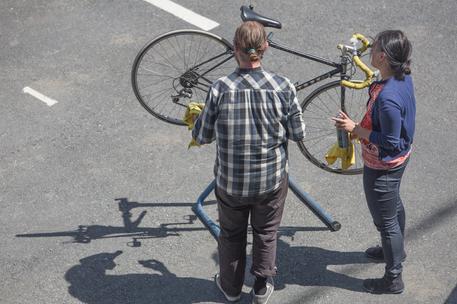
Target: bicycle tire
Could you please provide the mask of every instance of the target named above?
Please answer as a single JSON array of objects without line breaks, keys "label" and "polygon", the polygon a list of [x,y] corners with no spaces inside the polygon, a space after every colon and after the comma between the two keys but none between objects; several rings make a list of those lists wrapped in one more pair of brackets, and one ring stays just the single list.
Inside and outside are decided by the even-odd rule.
[{"label": "bicycle tire", "polygon": [[345,88],[345,101],[341,104],[341,90],[340,81],[333,81],[319,87],[306,97],[302,103],[302,109],[304,121],[306,125],[306,135],[303,141],[298,142],[299,149],[302,153],[311,163],[324,170],[332,173],[348,175],[354,175],[362,173],[363,169],[363,163],[361,151],[361,146],[359,142],[353,141],[355,149],[355,164],[347,169],[342,169],[340,160],[337,160],[333,165],[329,165],[325,159],[326,152],[337,142],[336,129],[333,122],[329,118],[336,116],[339,110],[343,107],[348,115],[355,121],[360,121],[365,113],[366,103],[368,99],[367,89],[358,90]]},{"label": "bicycle tire", "polygon": [[[198,30],[177,30],[160,35],[146,44],[137,55],[133,63],[131,74],[131,82],[134,93],[141,105],[152,115],[166,122],[178,125],[185,125],[182,120],[187,104],[191,101],[204,102],[209,87],[213,81],[232,72],[236,68],[236,63],[233,59],[233,47],[228,41],[214,34]],[[224,63],[211,70],[214,65],[225,60]],[[217,55],[221,55],[216,59],[207,61]]]}]

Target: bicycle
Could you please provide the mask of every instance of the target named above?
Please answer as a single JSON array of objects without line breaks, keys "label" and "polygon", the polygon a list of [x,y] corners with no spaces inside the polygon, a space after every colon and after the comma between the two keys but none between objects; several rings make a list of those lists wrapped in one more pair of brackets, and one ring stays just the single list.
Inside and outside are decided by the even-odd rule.
[{"label": "bicycle", "polygon": [[[232,44],[223,38],[205,31],[186,29],[169,32],[159,36],[146,44],[134,59],[131,75],[133,90],[141,105],[150,113],[160,119],[173,124],[184,125],[182,118],[187,105],[192,100],[204,100],[208,90],[213,81],[232,72],[236,66]],[[336,62],[289,48],[273,41],[271,31],[268,35],[269,47],[329,66],[333,69],[304,82],[295,82],[297,92],[336,75],[338,80],[327,82],[310,93],[301,103],[307,132],[305,140],[298,143],[299,149],[311,163],[329,172],[349,175],[362,173],[361,143],[354,141],[356,163],[348,169],[342,169],[337,162],[330,166],[325,160],[326,151],[335,143],[337,131],[329,118],[342,110],[355,120],[361,120],[368,94],[360,90],[366,88],[372,81],[374,74],[360,59],[361,54],[365,52],[370,45],[368,40],[360,34],[355,34],[351,40],[351,45],[337,45],[341,52],[340,61]],[[257,21],[268,27],[280,29],[283,25],[278,21],[261,15],[255,12],[252,6],[241,6],[241,17],[242,21]],[[365,74],[365,81],[352,80],[357,65]],[[362,43],[361,47],[357,48],[358,41]]]}]

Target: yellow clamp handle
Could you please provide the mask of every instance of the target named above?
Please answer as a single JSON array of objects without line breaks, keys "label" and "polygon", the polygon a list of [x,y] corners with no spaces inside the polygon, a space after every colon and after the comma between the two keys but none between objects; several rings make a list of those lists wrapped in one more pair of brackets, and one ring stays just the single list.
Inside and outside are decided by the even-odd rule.
[{"label": "yellow clamp handle", "polygon": [[[355,89],[363,89],[371,84],[374,76],[374,72],[366,65],[362,62],[359,56],[356,53],[353,57],[353,60],[357,67],[359,67],[365,74],[365,81],[354,81],[342,80],[340,85],[347,87]],[[352,37],[362,42],[362,46],[356,51],[362,53],[368,49],[371,46],[369,40],[361,34],[356,33]]]}]

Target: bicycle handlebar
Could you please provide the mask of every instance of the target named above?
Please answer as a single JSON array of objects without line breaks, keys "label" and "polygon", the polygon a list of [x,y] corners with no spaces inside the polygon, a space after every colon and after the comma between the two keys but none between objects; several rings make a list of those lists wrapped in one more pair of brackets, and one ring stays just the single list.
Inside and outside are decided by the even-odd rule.
[{"label": "bicycle handlebar", "polygon": [[[370,68],[361,61],[359,55],[366,51],[371,46],[369,40],[361,34],[356,33],[352,36],[351,41],[352,46],[338,45],[338,48],[344,51],[351,51],[353,55],[353,60],[357,67],[359,67],[365,74],[365,81],[356,81],[342,80],[341,85],[349,88],[358,89],[362,89],[370,85],[373,81],[374,73]],[[361,41],[362,45],[359,49],[356,48],[357,41]]]},{"label": "bicycle handlebar", "polygon": [[362,42],[362,47],[360,47],[357,51],[361,53],[365,52],[369,47],[371,47],[369,40],[361,34],[357,33],[352,36],[352,39],[356,39]]}]

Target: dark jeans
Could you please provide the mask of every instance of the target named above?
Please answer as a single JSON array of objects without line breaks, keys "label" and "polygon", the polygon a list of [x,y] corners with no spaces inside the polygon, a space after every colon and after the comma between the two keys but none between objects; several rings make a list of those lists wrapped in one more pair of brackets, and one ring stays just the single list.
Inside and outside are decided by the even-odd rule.
[{"label": "dark jeans", "polygon": [[241,293],[242,288],[244,281],[246,262],[246,256],[247,234],[249,215],[253,233],[252,264],[251,273],[257,276],[266,277],[274,276],[276,273],[275,259],[276,261],[277,233],[282,217],[286,197],[288,189],[288,177],[283,179],[279,188],[271,192],[253,197],[235,197],[228,194],[222,190],[217,188],[215,192],[218,203],[219,220],[221,230],[218,242],[218,247],[221,285],[225,292],[230,295],[235,296]]},{"label": "dark jeans", "polygon": [[398,276],[402,271],[402,266],[401,261],[404,255],[405,210],[400,195],[400,183],[408,161],[399,166],[388,170],[377,170],[369,168],[365,166],[363,173],[363,182],[367,203],[375,225],[380,232],[386,265],[385,270],[387,276],[392,278]]}]

